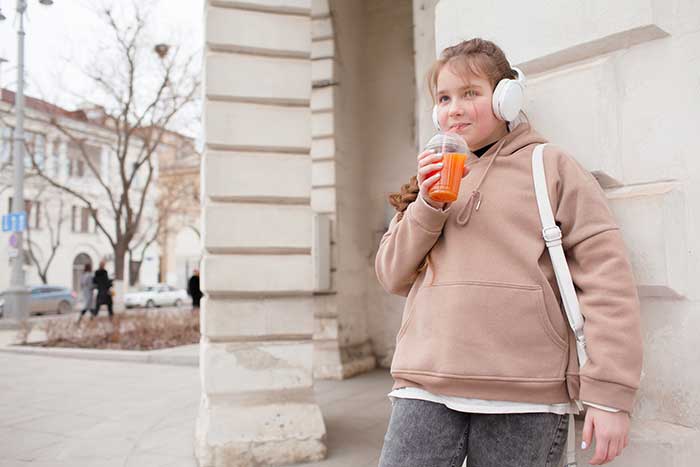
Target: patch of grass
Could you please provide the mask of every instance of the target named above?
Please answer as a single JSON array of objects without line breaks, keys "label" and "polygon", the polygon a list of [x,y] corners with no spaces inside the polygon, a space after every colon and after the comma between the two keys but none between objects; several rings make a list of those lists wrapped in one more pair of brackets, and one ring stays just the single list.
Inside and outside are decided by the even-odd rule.
[{"label": "patch of grass", "polygon": [[75,317],[47,320],[42,326],[46,334],[46,341],[35,345],[46,347],[63,347],[132,350],[152,350],[198,343],[200,338],[199,312],[186,309],[176,310],[147,310],[116,314],[112,320],[105,316],[92,319],[86,316],[78,323]]}]

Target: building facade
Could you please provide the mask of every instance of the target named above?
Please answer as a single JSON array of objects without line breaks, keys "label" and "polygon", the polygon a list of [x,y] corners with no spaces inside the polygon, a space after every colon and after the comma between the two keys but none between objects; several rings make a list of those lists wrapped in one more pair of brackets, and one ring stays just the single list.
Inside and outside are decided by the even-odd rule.
[{"label": "building facade", "polygon": [[188,279],[199,265],[201,259],[200,204],[200,173],[201,157],[195,147],[193,139],[174,132],[165,132],[159,152],[159,172],[157,205],[159,230],[157,239],[161,254],[160,258],[159,281],[177,287],[186,289]]},{"label": "building facade", "polygon": [[[116,192],[120,183],[117,163],[114,151],[116,135],[103,111],[99,108],[70,111],[33,97],[25,97],[25,204],[28,215],[29,232],[25,234],[25,284],[30,285],[42,284],[39,269],[45,270],[47,283],[79,290],[79,279],[85,264],[89,263],[95,269],[100,261],[105,258],[110,275],[114,274],[112,247],[98,228],[89,210],[82,201],[61,189],[55,187],[32,171],[32,154],[47,176],[85,196],[97,207],[97,217],[109,228],[115,228],[106,193],[90,167],[94,167],[104,184]],[[4,214],[10,212],[13,189],[13,164],[14,92],[3,89],[0,104],[0,192]],[[158,281],[159,249],[156,242],[143,251],[144,244],[133,250],[132,259],[143,258],[139,276],[145,283],[154,283]],[[144,210],[143,235],[148,233],[158,221],[154,195],[148,194]],[[9,233],[3,233],[3,240],[0,246],[0,261],[9,265],[8,248]],[[10,266],[0,269],[0,289],[8,288],[10,280]],[[129,150],[134,158],[141,146],[137,139]],[[138,176],[135,182],[135,191],[144,185],[145,177]],[[66,132],[83,141],[85,153],[78,145]],[[128,267],[125,278],[130,277]]]},{"label": "building facade", "polygon": [[695,465],[699,451],[700,377],[692,369],[700,356],[694,333],[700,301],[691,281],[698,273],[700,163],[689,140],[700,119],[700,3],[687,1],[627,0],[614,3],[534,0],[525,4],[450,0],[248,0],[242,1],[208,0],[205,7],[205,147],[202,174],[203,315],[201,354],[202,397],[196,437],[199,465],[260,465],[317,460],[325,456],[323,418],[313,396],[313,377],[344,378],[373,367],[390,365],[404,299],[387,295],[377,283],[372,265],[377,245],[392,215],[386,199],[415,173],[415,156],[433,132],[425,74],[438,53],[445,47],[474,36],[494,40],[528,77],[525,111],[533,125],[550,140],[567,148],[600,181],[625,237],[641,294],[645,359],[642,382],[634,414],[631,444],[615,465]]}]

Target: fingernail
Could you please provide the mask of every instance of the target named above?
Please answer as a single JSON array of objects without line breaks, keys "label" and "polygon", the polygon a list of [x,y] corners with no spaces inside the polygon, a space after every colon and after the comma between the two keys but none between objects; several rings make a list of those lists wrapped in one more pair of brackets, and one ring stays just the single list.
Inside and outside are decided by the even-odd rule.
[{"label": "fingernail", "polygon": [[584,440],[581,444],[581,449],[584,450],[587,448],[587,445],[585,441]]},{"label": "fingernail", "polygon": [[445,165],[442,163],[443,162],[437,164],[438,167],[442,167]]}]

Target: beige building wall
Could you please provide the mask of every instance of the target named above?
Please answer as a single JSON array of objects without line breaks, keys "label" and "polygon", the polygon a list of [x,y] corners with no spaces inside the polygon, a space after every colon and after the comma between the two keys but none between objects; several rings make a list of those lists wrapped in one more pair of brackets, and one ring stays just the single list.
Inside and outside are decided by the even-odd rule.
[{"label": "beige building wall", "polygon": [[396,190],[401,183],[393,159],[408,169],[403,178],[407,180],[415,165],[414,100],[412,5],[410,1],[374,1],[350,1],[315,2],[313,11],[312,74],[314,78],[314,92],[312,98],[312,206],[316,212],[329,215],[331,220],[331,290],[315,294],[314,372],[316,377],[342,378],[374,368],[376,359],[387,367],[401,314],[377,301],[394,301],[380,289],[375,277],[373,263],[378,238],[384,230],[388,213],[386,193]]},{"label": "beige building wall", "polygon": [[327,290],[317,290],[314,299],[315,330],[314,335],[314,375],[318,378],[342,379],[375,368],[375,362],[368,336],[366,313],[366,285],[363,279],[368,243],[362,221],[367,196],[359,187],[364,174],[363,133],[362,108],[363,58],[364,2],[350,2],[317,0],[312,5],[312,73],[313,81],[312,106],[312,207],[316,214],[329,218],[330,242],[330,282]]},{"label": "beige building wall", "polygon": [[367,2],[368,18],[366,36],[367,61],[366,66],[366,114],[365,153],[367,168],[363,186],[368,194],[368,203],[364,221],[367,236],[371,239],[371,248],[366,258],[366,279],[368,284],[367,305],[369,329],[374,351],[380,365],[387,368],[390,364],[395,344],[395,336],[400,324],[403,299],[386,293],[378,283],[374,270],[374,259],[379,240],[385,231],[393,213],[387,199],[388,194],[398,191],[401,185],[407,182],[416,169],[415,98],[415,83],[413,49],[413,23],[412,4],[410,0],[396,1],[383,0]]},{"label": "beige building wall", "polygon": [[[521,67],[529,77],[526,110],[534,126],[552,141],[568,149],[584,166],[595,174],[606,192],[626,240],[642,300],[642,330],[646,347],[641,386],[635,410],[630,445],[615,466],[695,466],[700,458],[700,375],[696,370],[700,355],[696,330],[700,327],[700,291],[692,285],[700,272],[700,262],[694,252],[700,245],[700,163],[692,139],[700,121],[700,3],[689,1],[626,0],[615,2],[591,2],[534,0],[525,4],[509,3],[508,16],[489,3],[440,0],[436,10],[436,50],[476,35],[496,41],[505,51],[512,64]],[[580,458],[586,462],[592,454],[591,449]]]}]

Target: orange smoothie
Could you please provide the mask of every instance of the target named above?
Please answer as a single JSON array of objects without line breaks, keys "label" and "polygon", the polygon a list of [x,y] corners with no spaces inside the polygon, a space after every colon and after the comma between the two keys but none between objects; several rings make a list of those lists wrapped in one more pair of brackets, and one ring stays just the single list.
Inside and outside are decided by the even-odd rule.
[{"label": "orange smoothie", "polygon": [[448,203],[453,202],[457,199],[462,178],[463,178],[464,165],[466,160],[466,153],[444,153],[442,161],[443,166],[440,172],[440,178],[430,189],[428,193],[430,198],[437,202],[444,202]]}]

